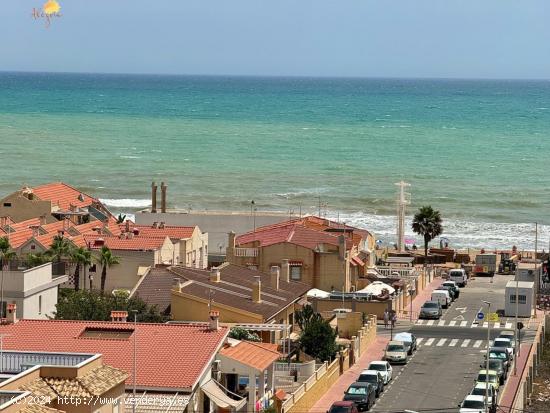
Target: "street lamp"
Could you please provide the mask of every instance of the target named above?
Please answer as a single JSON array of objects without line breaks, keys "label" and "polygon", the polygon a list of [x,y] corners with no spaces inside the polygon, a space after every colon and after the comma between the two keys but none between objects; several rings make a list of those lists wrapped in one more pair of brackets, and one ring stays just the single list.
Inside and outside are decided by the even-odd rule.
[{"label": "street lamp", "polygon": [[[486,391],[485,398],[489,394],[488,390],[489,384],[489,363],[490,335],[490,320],[488,323],[487,336],[487,340],[486,361],[486,374],[485,372],[486,380]],[[491,306],[491,302],[485,301],[481,301],[488,306],[487,313],[487,318],[489,319],[490,310]],[[489,412],[487,403],[485,403],[485,412],[487,413]]]}]

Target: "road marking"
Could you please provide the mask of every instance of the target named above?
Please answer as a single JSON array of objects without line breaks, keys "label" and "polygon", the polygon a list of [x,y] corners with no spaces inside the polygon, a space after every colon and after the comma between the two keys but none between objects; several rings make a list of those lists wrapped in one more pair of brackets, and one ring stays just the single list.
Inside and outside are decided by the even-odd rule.
[{"label": "road marking", "polygon": [[469,344],[471,340],[469,339],[465,339],[461,345],[461,347],[467,347]]},{"label": "road marking", "polygon": [[432,325],[434,324],[434,320],[429,320],[428,322],[427,320],[427,325],[431,326]]},{"label": "road marking", "polygon": [[475,348],[479,348],[481,345],[483,341],[484,340],[476,340],[473,346]]},{"label": "road marking", "polygon": [[464,317],[461,315],[454,317],[453,320],[461,321],[464,320]]},{"label": "road marking", "polygon": [[457,342],[458,344],[458,339],[452,339],[450,343],[449,342],[449,347],[453,347],[456,346]]},{"label": "road marking", "polygon": [[454,321],[450,321],[449,326],[452,326],[456,325],[456,321],[452,320]]},{"label": "road marking", "polygon": [[454,309],[458,311],[462,314],[463,314],[467,311],[467,307],[457,307]]},{"label": "road marking", "polygon": [[482,326],[484,328],[488,328],[489,327],[489,323],[488,322],[484,322]]},{"label": "road marking", "polygon": [[505,324],[505,328],[507,329],[511,329],[513,325],[512,322],[508,322]]},{"label": "road marking", "polygon": [[437,342],[436,346],[443,346],[444,344],[447,340],[446,338],[441,338],[443,339],[440,339],[438,343]]},{"label": "road marking", "polygon": [[424,321],[425,320],[419,320],[421,319],[417,320],[415,324],[418,325],[422,325]]},{"label": "road marking", "polygon": [[417,341],[417,345],[421,344],[421,342],[425,339],[423,338],[418,338]]},{"label": "road marking", "polygon": [[462,327],[466,327],[468,323],[468,321],[461,321],[460,326]]},{"label": "road marking", "polygon": [[426,341],[425,346],[431,346],[432,344],[435,340],[435,338],[430,338]]},{"label": "road marking", "polygon": [[445,320],[439,320],[438,325],[439,326],[444,326],[446,322]]}]

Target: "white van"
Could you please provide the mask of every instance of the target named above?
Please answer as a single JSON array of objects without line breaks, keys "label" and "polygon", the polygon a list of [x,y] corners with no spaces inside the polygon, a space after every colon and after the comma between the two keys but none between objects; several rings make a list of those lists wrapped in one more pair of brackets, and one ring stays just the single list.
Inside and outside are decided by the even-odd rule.
[{"label": "white van", "polygon": [[450,281],[454,281],[459,287],[463,287],[466,286],[467,282],[467,275],[464,269],[451,269],[449,273],[449,279]]},{"label": "white van", "polygon": [[434,301],[439,302],[442,308],[448,308],[451,302],[451,298],[449,292],[445,290],[435,290],[434,292],[433,290],[431,297],[431,301]]}]

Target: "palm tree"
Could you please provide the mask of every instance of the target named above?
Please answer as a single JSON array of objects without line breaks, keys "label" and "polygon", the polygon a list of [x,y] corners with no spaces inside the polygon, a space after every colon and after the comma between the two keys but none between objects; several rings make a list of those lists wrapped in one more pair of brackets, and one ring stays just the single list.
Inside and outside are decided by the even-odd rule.
[{"label": "palm tree", "polygon": [[101,284],[101,292],[103,293],[105,289],[105,285],[107,276],[107,268],[120,263],[119,258],[113,255],[111,251],[107,246],[102,246],[100,253],[98,260],[97,258],[98,263],[102,265]]},{"label": "palm tree", "polygon": [[46,252],[49,257],[59,263],[64,258],[68,257],[71,251],[71,247],[68,239],[63,237],[62,235],[58,235],[53,238],[53,241],[48,251]]},{"label": "palm tree", "polygon": [[74,285],[75,291],[78,291],[80,286],[80,272],[81,266],[85,268],[89,265],[91,265],[92,260],[90,251],[83,247],[73,248],[70,254],[71,260],[73,262],[76,264],[76,267],[74,275]]},{"label": "palm tree", "polygon": [[8,238],[3,236],[0,240],[0,261],[1,269],[0,292],[0,319],[5,317],[4,292],[4,264],[15,257],[16,253],[13,251],[11,251],[11,246]]},{"label": "palm tree", "polygon": [[30,267],[35,267],[43,264],[49,261],[50,259],[48,255],[44,253],[39,252],[35,254],[29,253],[26,258],[27,258],[27,262]]},{"label": "palm tree", "polygon": [[427,262],[428,248],[429,242],[438,236],[442,234],[443,230],[442,223],[442,219],[439,211],[435,210],[430,206],[422,206],[414,216],[412,224],[412,231],[424,237],[425,263]]}]

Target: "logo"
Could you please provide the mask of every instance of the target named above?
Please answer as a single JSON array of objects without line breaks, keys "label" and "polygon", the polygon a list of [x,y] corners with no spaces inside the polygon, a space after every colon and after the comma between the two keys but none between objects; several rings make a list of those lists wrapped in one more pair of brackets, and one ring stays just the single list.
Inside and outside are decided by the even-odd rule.
[{"label": "logo", "polygon": [[62,16],[60,12],[61,8],[57,0],[47,0],[41,8],[33,8],[32,13],[32,17],[36,20],[41,19],[45,21],[46,28],[49,28],[54,18],[59,18]]}]

